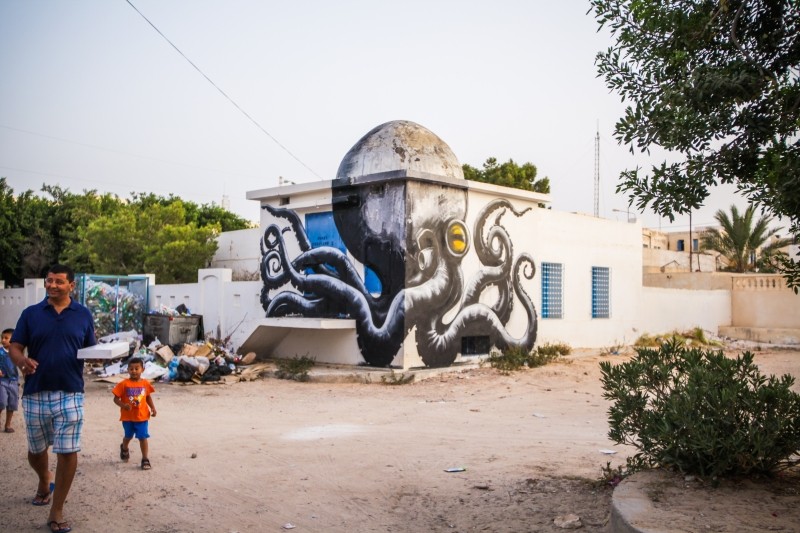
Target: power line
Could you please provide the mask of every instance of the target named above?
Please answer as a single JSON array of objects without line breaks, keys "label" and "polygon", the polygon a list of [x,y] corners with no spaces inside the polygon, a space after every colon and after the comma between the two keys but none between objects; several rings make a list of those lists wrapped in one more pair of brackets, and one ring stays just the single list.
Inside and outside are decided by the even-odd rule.
[{"label": "power line", "polygon": [[128,156],[145,160],[149,160],[179,166],[201,170],[214,172],[255,179],[259,179],[262,177],[228,170],[217,169],[205,166],[200,166],[141,155],[121,150],[82,142],[22,129],[0,124],[0,128],[58,141],[62,142]]},{"label": "power line", "polygon": [[304,167],[321,180],[324,180],[320,175],[302,161],[265,129],[230,97],[212,80],[190,59],[168,38],[129,0],[125,1],[177,52],[215,88],[224,97],[258,128],[282,149]]}]

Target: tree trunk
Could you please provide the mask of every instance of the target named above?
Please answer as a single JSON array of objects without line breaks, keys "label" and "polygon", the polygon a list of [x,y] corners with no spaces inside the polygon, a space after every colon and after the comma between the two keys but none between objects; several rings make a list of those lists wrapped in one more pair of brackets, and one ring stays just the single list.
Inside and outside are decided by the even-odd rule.
[{"label": "tree trunk", "polygon": [[690,209],[689,214],[689,236],[688,240],[689,254],[689,272],[693,272],[693,251],[692,228],[692,214]]}]

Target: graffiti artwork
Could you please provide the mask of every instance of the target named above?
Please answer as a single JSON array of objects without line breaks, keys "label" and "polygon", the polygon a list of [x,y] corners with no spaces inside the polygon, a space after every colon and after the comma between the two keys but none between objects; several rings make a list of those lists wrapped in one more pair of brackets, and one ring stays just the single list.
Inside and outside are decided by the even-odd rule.
[{"label": "graffiti artwork", "polygon": [[[528,253],[514,254],[511,237],[502,223],[504,215],[520,217],[527,211],[517,211],[507,199],[496,199],[481,209],[472,227],[472,240],[467,223],[467,188],[458,159],[443,141],[424,127],[409,121],[393,121],[380,125],[363,136],[344,157],[331,187],[332,213],[307,215],[305,224],[294,210],[266,205],[271,217],[261,242],[262,305],[268,317],[294,316],[347,318],[355,320],[358,346],[367,364],[388,367],[413,329],[417,352],[426,366],[435,367],[451,365],[467,339],[480,339],[484,346],[533,348],[538,322],[534,305],[523,287],[523,279],[533,279],[535,264]],[[525,309],[525,331],[516,338],[507,329],[516,300]],[[481,266],[465,277],[461,262],[472,250]],[[365,267],[362,272],[350,258]]]},{"label": "graffiti artwork", "polygon": [[[514,257],[511,239],[500,221],[506,213],[521,216],[506,199],[497,199],[483,208],[474,225],[472,245],[482,267],[465,282],[460,262],[470,249],[469,231],[464,221],[466,213],[466,191],[449,188],[431,192],[431,185],[404,200],[405,183],[387,182],[379,192],[374,187],[357,189],[344,185],[334,188],[333,216],[341,238],[351,255],[374,272],[380,282],[380,293],[371,293],[346,253],[330,245],[313,248],[299,215],[292,210],[265,206],[276,221],[266,228],[261,244],[262,304],[268,317],[294,316],[351,318],[355,320],[359,346],[366,363],[375,366],[389,366],[410,330],[414,329],[418,353],[427,366],[438,367],[451,365],[460,350],[462,336],[488,336],[492,345],[502,348],[513,345],[531,349],[536,338],[537,320],[534,305],[522,285],[522,278],[532,279],[535,272],[534,262],[527,252]],[[511,337],[506,328],[515,300],[514,295],[528,314],[526,330],[520,338]],[[291,233],[299,246],[299,255],[288,257],[285,233]],[[496,301],[490,305],[480,302],[482,294],[491,286],[496,288]],[[381,221],[375,214],[395,219]],[[453,312],[453,318],[445,321],[444,317]]]}]

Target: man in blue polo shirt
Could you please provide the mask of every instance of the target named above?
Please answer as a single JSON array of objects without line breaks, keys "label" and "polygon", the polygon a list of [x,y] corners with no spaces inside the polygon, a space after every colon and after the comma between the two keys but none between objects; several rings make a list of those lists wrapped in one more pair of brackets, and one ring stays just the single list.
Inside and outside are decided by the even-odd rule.
[{"label": "man in blue polo shirt", "polygon": [[[55,533],[66,533],[72,530],[63,515],[63,507],[76,472],[83,419],[84,388],[83,375],[83,361],[77,358],[78,349],[96,344],[92,315],[87,308],[71,299],[70,294],[76,285],[74,271],[66,265],[54,265],[49,271],[45,280],[46,297],[42,302],[30,306],[23,311],[11,338],[10,357],[25,376],[22,403],[28,442],[28,462],[39,478],[38,490],[31,504],[42,506],[52,503],[48,519],[48,527]],[[52,445],[57,457],[55,480],[51,484],[48,461],[48,448]]]}]

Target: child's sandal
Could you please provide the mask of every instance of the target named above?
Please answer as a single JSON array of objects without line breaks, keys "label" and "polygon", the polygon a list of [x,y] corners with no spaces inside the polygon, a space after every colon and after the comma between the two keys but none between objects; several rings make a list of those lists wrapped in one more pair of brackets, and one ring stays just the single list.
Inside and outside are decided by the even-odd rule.
[{"label": "child's sandal", "polygon": [[121,460],[126,462],[128,461],[130,457],[130,453],[129,449],[124,448],[122,444],[120,444],[120,458]]},{"label": "child's sandal", "polygon": [[144,457],[141,461],[141,469],[144,470],[149,470],[151,469],[151,465],[149,459],[145,458]]}]

